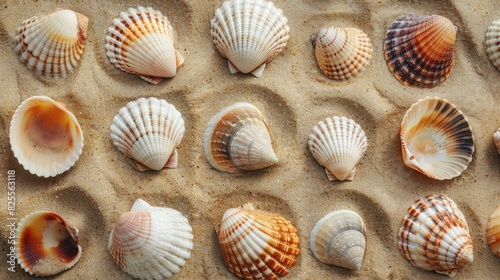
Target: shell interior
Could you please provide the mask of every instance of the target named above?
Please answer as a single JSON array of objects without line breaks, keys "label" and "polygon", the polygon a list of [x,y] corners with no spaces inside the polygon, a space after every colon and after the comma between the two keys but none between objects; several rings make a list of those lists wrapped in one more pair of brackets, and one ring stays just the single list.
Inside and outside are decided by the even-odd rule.
[{"label": "shell interior", "polygon": [[487,30],[485,44],[486,46],[486,52],[491,63],[500,71],[500,19],[493,21]]}]

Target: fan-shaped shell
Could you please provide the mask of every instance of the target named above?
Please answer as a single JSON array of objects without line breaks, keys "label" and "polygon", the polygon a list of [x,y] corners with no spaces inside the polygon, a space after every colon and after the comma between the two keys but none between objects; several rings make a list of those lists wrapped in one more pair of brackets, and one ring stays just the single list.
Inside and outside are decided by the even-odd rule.
[{"label": "fan-shaped shell", "polygon": [[497,20],[492,22],[492,23],[487,29],[485,45],[486,45],[486,52],[491,63],[500,71],[500,19]]},{"label": "fan-shaped shell", "polygon": [[57,213],[48,211],[36,211],[24,217],[17,226],[16,231],[16,255],[18,262],[23,269],[33,275],[40,276],[52,276],[68,269],[75,265],[78,261],[82,253],[82,249],[78,243],[78,230],[70,225]]},{"label": "fan-shaped shell", "polygon": [[190,252],[193,247],[193,240],[192,229],[187,219],[178,211],[170,208],[154,207],[150,205],[141,199],[137,199],[129,212],[122,214],[117,221],[110,234],[108,242],[108,250],[111,256],[117,265],[126,272],[137,278],[144,279],[162,279],[171,277],[180,270],[190,256]]},{"label": "fan-shaped shell", "polygon": [[363,31],[355,28],[342,28],[333,26],[329,28],[323,28],[316,34],[311,35],[311,41],[315,49],[315,54],[318,65],[324,74],[331,79],[340,80],[344,80],[352,78],[364,70],[371,60],[372,48],[371,41]]},{"label": "fan-shaped shell", "polygon": [[221,55],[228,59],[229,70],[232,74],[240,72],[245,73],[251,73],[257,77],[261,76],[267,63],[277,56],[285,47],[289,38],[289,28],[287,24],[287,18],[283,15],[282,10],[276,8],[272,2],[261,0],[229,0],[216,10],[214,18],[211,21],[211,34],[214,43]]},{"label": "fan-shaped shell", "polygon": [[500,206],[497,206],[496,208],[490,216],[488,220],[487,229],[487,237],[488,245],[494,255],[500,258]]},{"label": "fan-shaped shell", "polygon": [[494,133],[492,137],[493,137],[493,140],[495,145],[497,149],[497,151],[500,155],[500,129],[499,127],[495,133]]},{"label": "fan-shaped shell", "polygon": [[310,247],[315,258],[324,263],[342,267],[358,271],[361,267],[366,247],[366,228],[362,219],[357,213],[349,210],[340,210],[329,213],[318,221],[311,232],[310,239]]},{"label": "fan-shaped shell", "polygon": [[309,148],[314,157],[321,166],[325,167],[325,171],[330,181],[339,180],[353,180],[356,168],[355,165],[359,162],[367,148],[367,140],[364,132],[360,126],[354,121],[348,118],[335,116],[319,122],[312,130],[309,136]]},{"label": "fan-shaped shell", "polygon": [[387,32],[384,46],[385,58],[390,70],[397,79],[403,84],[414,87],[431,88],[444,81],[450,74],[454,65],[454,49],[457,29],[449,19],[438,15],[426,15],[410,14],[399,17],[392,23]]},{"label": "fan-shaped shell", "polygon": [[84,138],[79,124],[74,115],[68,111],[63,103],[55,101],[46,96],[34,96],[25,100],[16,110],[12,118],[10,129],[10,142],[13,153],[23,167],[31,173],[38,176],[49,177],[53,177],[66,171],[73,166],[78,159],[82,151]]},{"label": "fan-shaped shell", "polygon": [[15,39],[15,51],[20,57],[21,61],[25,63],[29,69],[34,71],[37,75],[42,75],[48,78],[65,78],[76,66],[83,52],[87,35],[88,17],[70,10],[57,10],[47,15],[40,16],[36,16],[22,22],[21,26],[17,31],[17,35]]},{"label": "fan-shaped shell", "polygon": [[416,200],[415,204],[409,207],[407,215],[403,218],[401,227],[398,233],[398,245],[403,256],[418,268],[425,270],[432,270],[453,277],[461,267],[473,261],[473,246],[467,223],[462,213],[458,208],[454,201],[443,195],[430,195],[425,198]]},{"label": "fan-shaped shell", "polygon": [[106,53],[111,62],[118,68],[126,72],[139,75],[143,79],[151,83],[156,84],[160,82],[163,78],[170,78],[176,75],[177,68],[183,64],[184,60],[182,56],[174,47],[174,36],[173,29],[167,17],[163,16],[161,12],[155,10],[150,7],[145,8],[140,6],[137,9],[131,8],[126,12],[122,12],[118,17],[113,20],[112,26],[108,28],[108,34],[106,37]]},{"label": "fan-shaped shell", "polygon": [[221,171],[235,173],[260,169],[270,166],[278,162],[278,160],[272,146],[269,127],[262,114],[256,107],[248,103],[239,102],[225,108],[220,111],[209,121],[204,135],[203,144],[206,158],[213,167]]},{"label": "fan-shaped shell", "polygon": [[254,209],[251,204],[247,203],[237,208],[228,209],[223,216],[220,225],[216,226],[216,230],[225,263],[232,272],[241,279],[278,279],[278,276],[284,276],[288,274],[288,267],[293,267],[296,262],[296,257],[299,253],[299,238],[296,233],[296,229],[289,221],[282,217]]},{"label": "fan-shaped shell", "polygon": [[152,97],[148,98],[140,98],[135,101],[130,102],[125,106],[119,110],[118,114],[114,117],[111,127],[111,138],[114,144],[122,153],[135,160],[137,166],[141,171],[150,170],[160,170],[164,168],[175,168],[177,165],[177,151],[176,147],[180,144],[185,131],[184,122],[180,112],[172,105],[161,99]]}]

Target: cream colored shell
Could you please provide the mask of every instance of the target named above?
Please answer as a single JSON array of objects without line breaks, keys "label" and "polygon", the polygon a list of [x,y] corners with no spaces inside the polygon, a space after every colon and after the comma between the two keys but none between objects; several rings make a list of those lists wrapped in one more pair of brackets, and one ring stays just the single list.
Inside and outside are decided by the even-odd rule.
[{"label": "cream colored shell", "polygon": [[495,145],[497,149],[497,151],[500,155],[500,129],[499,127],[495,133],[494,133],[492,137]]},{"label": "cream colored shell", "polygon": [[485,45],[486,47],[486,52],[491,63],[500,71],[500,19],[497,20],[493,21],[491,25],[487,29]]},{"label": "cream colored shell", "polygon": [[493,212],[491,214],[488,220],[486,232],[487,234],[487,242],[489,247],[491,251],[496,257],[500,258],[500,206],[497,206]]}]

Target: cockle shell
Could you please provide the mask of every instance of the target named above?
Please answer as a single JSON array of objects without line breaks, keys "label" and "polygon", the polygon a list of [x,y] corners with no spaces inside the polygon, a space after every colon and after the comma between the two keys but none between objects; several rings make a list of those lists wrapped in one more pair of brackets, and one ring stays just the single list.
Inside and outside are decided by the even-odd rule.
[{"label": "cockle shell", "polygon": [[500,71],[500,19],[497,20],[492,22],[492,23],[487,29],[485,45],[486,45],[486,52],[491,63]]},{"label": "cockle shell", "polygon": [[55,101],[46,96],[34,96],[25,100],[16,110],[12,118],[10,126],[10,142],[13,153],[23,167],[31,173],[38,176],[49,177],[53,177],[66,171],[74,165],[78,159],[82,151],[84,138],[79,124],[74,115],[67,109],[63,103]]},{"label": "cockle shell", "polygon": [[232,173],[242,172],[260,169],[270,166],[278,162],[276,155],[272,147],[269,127],[262,114],[256,107],[248,103],[239,102],[225,108],[216,114],[208,123],[204,136],[203,143],[205,155],[209,163],[215,168],[221,171]]},{"label": "cockle shell", "polygon": [[310,239],[310,248],[315,258],[324,263],[342,267],[358,271],[361,267],[366,247],[366,228],[362,219],[357,213],[349,210],[339,210],[329,213],[318,221],[311,232]]},{"label": "cockle shell", "polygon": [[390,70],[397,79],[403,84],[414,87],[431,88],[444,81],[451,74],[454,64],[454,49],[456,38],[457,29],[449,19],[438,15],[428,15],[409,14],[400,17],[392,23],[387,32],[384,46],[385,58]]},{"label": "cockle shell", "polygon": [[352,78],[364,70],[371,60],[372,48],[371,41],[363,31],[355,28],[342,28],[333,26],[333,27],[321,29],[318,33],[311,35],[310,39],[315,50],[315,54],[317,62],[324,75],[332,79],[339,80],[344,80]]},{"label": "cockle shell", "polygon": [[494,133],[492,137],[493,137],[493,140],[495,145],[497,149],[497,151],[500,155],[500,129],[499,127],[495,133]]},{"label": "cockle shell", "polygon": [[309,148],[314,157],[321,166],[325,167],[325,171],[330,181],[339,180],[353,180],[356,168],[356,164],[359,162],[367,148],[367,139],[363,130],[354,120],[343,117],[336,116],[319,122],[312,130],[309,136]]},{"label": "cockle shell", "polygon": [[83,52],[87,35],[88,17],[70,10],[57,10],[47,15],[40,16],[36,16],[22,22],[21,26],[17,31],[17,35],[15,39],[15,50],[27,67],[38,75],[42,75],[48,78],[65,78],[76,66]]},{"label": "cockle shell", "polygon": [[409,207],[408,214],[402,219],[402,226],[399,230],[398,235],[398,245],[403,256],[418,268],[425,270],[434,270],[439,273],[454,277],[461,267],[473,261],[473,246],[467,223],[462,213],[458,208],[454,201],[443,195],[430,195],[423,199],[416,200],[415,204]]},{"label": "cockle shell", "polygon": [[78,261],[82,253],[82,249],[78,242],[78,230],[67,223],[59,214],[48,211],[36,211],[24,217],[17,226],[16,233],[16,255],[18,262],[23,269],[33,275],[40,276],[52,276],[68,269],[75,265]]},{"label": "cockle shell", "polygon": [[137,278],[144,279],[162,279],[171,277],[180,270],[190,256],[190,252],[193,247],[193,240],[192,229],[187,219],[179,211],[169,208],[155,207],[151,206],[142,199],[137,199],[133,205],[130,211],[121,215],[114,226],[110,234],[108,242],[108,250],[111,256],[117,265],[126,272]]},{"label": "cockle shell", "polygon": [[490,216],[488,220],[487,229],[487,239],[488,245],[494,255],[500,258],[500,206],[497,206],[496,208]]},{"label": "cockle shell", "polygon": [[472,159],[472,155],[474,151],[474,141],[471,129],[465,115],[452,104],[444,99],[434,98],[427,97],[418,101],[410,107],[403,118],[400,133],[403,159],[406,165],[422,173],[431,178],[440,180],[449,179],[458,176],[465,170]]},{"label": "cockle shell", "polygon": [[126,72],[139,75],[143,79],[153,84],[157,84],[164,78],[174,77],[178,68],[183,64],[184,59],[180,53],[174,49],[174,36],[173,29],[167,17],[163,16],[161,12],[155,10],[150,7],[145,8],[140,6],[137,9],[131,8],[126,12],[122,12],[118,17],[113,20],[112,26],[108,28],[108,34],[106,37],[106,53],[111,62],[118,68]]},{"label": "cockle shell", "polygon": [[222,218],[221,224],[216,226],[216,230],[225,263],[232,272],[241,279],[278,279],[278,276],[284,276],[288,274],[288,267],[293,267],[296,262],[296,257],[299,253],[299,238],[296,232],[296,228],[286,219],[277,215],[254,209],[253,204],[247,203],[239,207],[228,209],[224,214]]},{"label": "cockle shell", "polygon": [[111,138],[114,144],[122,153],[135,160],[137,166],[140,171],[151,170],[160,170],[164,168],[176,168],[178,159],[177,151],[176,147],[180,144],[185,131],[184,122],[180,112],[172,105],[161,99],[151,97],[149,98],[141,98],[130,102],[125,106],[119,110],[118,114],[114,117],[111,127]]},{"label": "cockle shell", "polygon": [[281,9],[276,8],[272,2],[261,0],[230,0],[223,3],[221,7],[216,10],[214,18],[211,21],[211,35],[215,45],[223,57],[227,58],[230,71],[232,74],[240,72],[245,73],[250,73],[257,77],[261,76],[267,63],[277,56],[285,47],[289,38],[289,28],[287,24],[287,19],[283,14]]}]

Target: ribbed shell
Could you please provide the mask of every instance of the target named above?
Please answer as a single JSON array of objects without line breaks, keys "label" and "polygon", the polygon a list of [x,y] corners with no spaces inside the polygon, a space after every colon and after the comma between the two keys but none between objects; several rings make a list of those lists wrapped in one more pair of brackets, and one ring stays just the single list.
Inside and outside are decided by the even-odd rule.
[{"label": "ribbed shell", "polygon": [[239,102],[225,108],[216,114],[209,122],[205,131],[203,143],[206,158],[213,167],[221,171],[232,173],[236,173],[261,169],[272,165],[278,162],[278,160],[272,146],[269,127],[262,114],[256,107],[248,103]]},{"label": "ribbed shell", "polygon": [[172,27],[166,16],[163,16],[161,12],[155,10],[150,7],[145,8],[140,6],[137,9],[131,8],[126,12],[122,12],[118,17],[113,20],[112,26],[108,28],[108,34],[106,37],[106,53],[111,62],[118,68],[126,72],[139,75],[143,79],[151,83],[156,84],[160,82],[163,78],[170,78],[176,75],[177,68],[183,64],[184,59],[180,53],[174,49],[174,35]]},{"label": "ribbed shell", "polygon": [[406,113],[401,124],[401,129],[400,133],[403,159],[406,165],[422,173],[431,178],[440,180],[449,179],[458,176],[465,170],[472,159],[472,155],[474,151],[474,141],[471,129],[465,115],[452,104],[444,99],[426,97],[413,104]]},{"label": "ribbed shell", "polygon": [[499,127],[495,133],[494,133],[492,137],[495,145],[497,149],[497,151],[500,155],[500,129]]},{"label": "ribbed shell", "polygon": [[349,210],[340,210],[329,213],[318,221],[311,232],[310,239],[310,249],[316,259],[323,263],[342,267],[358,271],[361,267],[366,247],[366,228],[362,219],[357,213]]},{"label": "ribbed shell", "polygon": [[65,78],[71,73],[76,66],[82,54],[86,41],[87,34],[88,18],[83,15],[70,10],[58,10],[46,15],[40,16],[36,16],[22,22],[21,26],[17,31],[17,35],[15,39],[15,51],[20,57],[21,61],[25,63],[29,69],[34,71],[37,75],[42,75],[48,78]]},{"label": "ribbed shell", "polygon": [[496,257],[500,258],[500,206],[497,206],[496,208],[490,216],[488,220],[487,229],[487,239],[488,245],[492,252]]},{"label": "ribbed shell", "polygon": [[178,211],[170,208],[154,207],[150,205],[141,199],[137,199],[129,212],[122,214],[117,221],[110,234],[108,242],[108,250],[115,263],[123,270],[136,278],[143,279],[162,279],[171,277],[180,270],[190,256],[190,252],[193,247],[193,240],[192,229],[187,219]]},{"label": "ribbed shell", "polygon": [[135,101],[130,102],[125,106],[119,110],[118,114],[114,117],[111,127],[111,138],[115,146],[122,152],[129,157],[135,160],[137,166],[141,171],[150,170],[160,170],[164,168],[176,168],[177,164],[177,152],[176,148],[180,143],[183,137],[185,131],[184,122],[180,112],[172,105],[161,99],[152,97],[148,98],[140,98]]},{"label": "ribbed shell", "polygon": [[309,136],[309,148],[314,157],[321,166],[325,167],[325,171],[330,181],[338,180],[342,181],[347,180],[353,180],[356,168],[356,164],[359,162],[367,148],[367,140],[364,131],[354,120],[343,117],[336,116],[319,122],[312,130]]},{"label": "ribbed shell", "polygon": [[500,71],[500,19],[497,20],[492,22],[492,23],[487,29],[485,45],[486,47],[486,52],[491,63]]},{"label": "ribbed shell", "polygon": [[276,8],[272,2],[261,0],[229,0],[216,10],[214,18],[211,21],[211,34],[214,43],[221,55],[228,59],[229,70],[232,74],[240,72],[245,73],[251,73],[257,77],[261,76],[267,63],[279,54],[285,47],[289,38],[289,28],[287,24],[287,18],[283,15],[282,10]]},{"label": "ribbed shell", "polygon": [[333,26],[329,28],[323,28],[316,34],[311,35],[311,41],[315,49],[315,54],[318,65],[324,74],[331,79],[340,80],[344,80],[352,78],[364,70],[371,60],[372,48],[371,41],[363,31],[355,28],[342,28]]},{"label": "ribbed shell", "polygon": [[403,256],[418,268],[425,270],[434,270],[439,273],[454,277],[459,268],[473,261],[473,246],[467,223],[462,213],[458,208],[454,201],[443,195],[430,195],[423,199],[416,200],[415,204],[409,207],[408,214],[402,219],[402,226],[399,230],[398,235],[398,245]]},{"label": "ribbed shell", "polygon": [[445,80],[450,74],[454,65],[454,49],[457,29],[449,19],[438,15],[428,15],[409,14],[400,17],[392,23],[387,32],[384,46],[385,58],[390,70],[397,79],[403,84],[414,87],[427,88],[432,88]]},{"label": "ribbed shell", "polygon": [[33,275],[40,276],[52,276],[68,269],[75,265],[78,261],[82,253],[82,249],[78,243],[78,230],[67,223],[59,214],[48,211],[36,211],[24,217],[17,226],[16,231],[16,255],[18,262],[23,269]]},{"label": "ribbed shell", "polygon": [[216,230],[225,263],[232,272],[241,279],[277,279],[288,274],[288,267],[293,267],[296,262],[296,257],[299,253],[299,238],[296,232],[296,228],[286,219],[277,215],[255,210],[251,204],[247,203],[237,208],[228,209],[223,216],[220,225],[216,226]]},{"label": "ribbed shell", "polygon": [[49,177],[53,177],[66,171],[74,165],[79,158],[82,151],[84,138],[83,133],[77,120],[73,114],[67,109],[63,103],[55,101],[46,96],[34,96],[25,100],[16,110],[12,118],[10,126],[10,144],[14,155],[22,166],[31,173],[38,176]]}]

